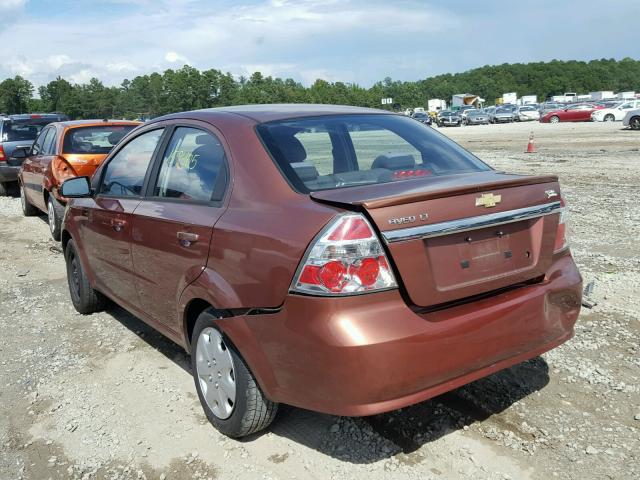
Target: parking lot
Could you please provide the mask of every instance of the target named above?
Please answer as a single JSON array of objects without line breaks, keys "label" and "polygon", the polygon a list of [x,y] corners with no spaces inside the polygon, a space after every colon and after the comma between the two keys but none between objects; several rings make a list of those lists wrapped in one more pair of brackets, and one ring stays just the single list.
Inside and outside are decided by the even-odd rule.
[{"label": "parking lot", "polygon": [[[0,197],[0,361],[0,479],[80,478],[247,479],[510,479],[639,479],[640,475],[640,247],[637,240],[640,229],[640,134],[615,123],[540,124],[536,122],[439,129],[496,168],[521,173],[557,173],[570,207],[570,243],[586,284],[593,282],[588,300],[596,305],[580,314],[575,338],[554,351],[421,404],[369,418],[340,418],[284,406],[268,432],[238,442],[222,436],[208,423],[196,397],[188,359],[184,351],[118,307],[88,317],[77,314],[69,301],[64,263],[58,244],[51,239],[45,218],[23,218],[18,198]],[[525,154],[530,132],[534,133],[537,153]]]}]

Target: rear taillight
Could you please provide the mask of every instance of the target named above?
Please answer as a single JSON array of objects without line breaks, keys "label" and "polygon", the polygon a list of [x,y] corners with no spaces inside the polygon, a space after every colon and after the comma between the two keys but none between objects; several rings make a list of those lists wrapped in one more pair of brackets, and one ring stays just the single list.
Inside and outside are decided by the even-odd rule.
[{"label": "rear taillight", "polygon": [[554,251],[557,252],[562,250],[568,247],[567,236],[567,232],[568,208],[564,200],[561,200],[561,206],[559,220],[554,247]]},{"label": "rear taillight", "polygon": [[292,282],[291,291],[301,293],[321,295],[347,295],[396,288],[397,284],[382,246],[373,229],[365,217],[359,214],[346,214],[335,218],[318,236],[310,246]]},{"label": "rear taillight", "polygon": [[52,161],[51,166],[52,172],[55,179],[60,183],[69,178],[77,176],[76,172],[70,164],[63,158],[59,156],[55,156]]},{"label": "rear taillight", "polygon": [[6,162],[6,156],[2,145],[0,143],[0,162]]}]

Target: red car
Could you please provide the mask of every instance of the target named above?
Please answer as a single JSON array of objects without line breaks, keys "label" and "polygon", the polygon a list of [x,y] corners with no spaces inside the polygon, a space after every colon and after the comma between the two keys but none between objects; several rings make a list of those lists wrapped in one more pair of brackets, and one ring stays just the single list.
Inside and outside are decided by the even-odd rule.
[{"label": "red car", "polygon": [[570,105],[563,109],[547,112],[540,118],[540,122],[545,123],[574,122],[591,121],[591,113],[595,110],[603,108],[603,106],[592,104],[576,104]]},{"label": "red car", "polygon": [[69,199],[62,235],[71,299],[78,312],[87,314],[104,308],[108,297],[190,351],[196,389],[207,418],[221,431],[236,438],[264,428],[273,420],[279,402],[337,415],[371,415],[417,403],[538,355],[570,339],[581,305],[582,281],[566,242],[566,209],[556,176],[513,175],[497,172],[446,137],[413,119],[380,110],[322,105],[257,105],[185,112],[154,119],[125,136],[91,178],[71,178],[62,185],[62,194]]}]

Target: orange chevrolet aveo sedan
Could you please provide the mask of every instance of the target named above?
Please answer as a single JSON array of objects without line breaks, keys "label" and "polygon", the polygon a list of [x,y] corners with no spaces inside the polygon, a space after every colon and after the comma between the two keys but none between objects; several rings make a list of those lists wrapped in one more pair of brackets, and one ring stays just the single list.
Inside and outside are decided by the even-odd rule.
[{"label": "orange chevrolet aveo sedan", "polygon": [[266,428],[274,418],[279,402],[336,415],[360,416],[375,414],[417,403],[545,352],[571,338],[580,309],[582,280],[566,243],[566,208],[556,176],[514,175],[496,171],[446,137],[415,120],[380,110],[322,105],[256,105],[178,113],[155,119],[127,134],[92,177],[67,180],[62,186],[62,195],[75,198],[67,206],[62,235],[71,300],[79,313],[99,311],[111,299],[189,351],[196,389],[208,420],[227,436],[239,437]]},{"label": "orange chevrolet aveo sedan", "polygon": [[13,158],[24,158],[18,175],[22,208],[25,216],[37,215],[41,211],[47,214],[52,237],[56,240],[60,240],[61,225],[66,201],[60,194],[59,187],[64,180],[77,176],[91,176],[113,147],[129,132],[141,122],[98,120],[80,120],[51,123],[42,130],[31,147],[14,150]]}]

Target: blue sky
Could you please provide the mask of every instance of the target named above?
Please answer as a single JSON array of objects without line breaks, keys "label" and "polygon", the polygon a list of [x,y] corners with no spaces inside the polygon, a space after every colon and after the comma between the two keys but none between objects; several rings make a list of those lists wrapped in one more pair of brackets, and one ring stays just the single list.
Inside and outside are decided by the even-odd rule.
[{"label": "blue sky", "polygon": [[118,84],[125,78],[189,64],[201,69],[216,68],[237,75],[248,75],[257,70],[267,75],[290,77],[308,85],[317,78],[357,83],[366,87],[388,76],[402,80],[415,80],[442,73],[455,73],[483,65],[556,59],[640,58],[640,45],[637,34],[640,24],[640,0],[546,0],[532,1],[483,0],[436,1],[418,0],[381,1],[375,0],[76,0],[0,0],[0,43],[3,47],[0,78],[20,74],[40,86],[60,75],[75,83],[84,83],[94,75],[110,85]]}]

